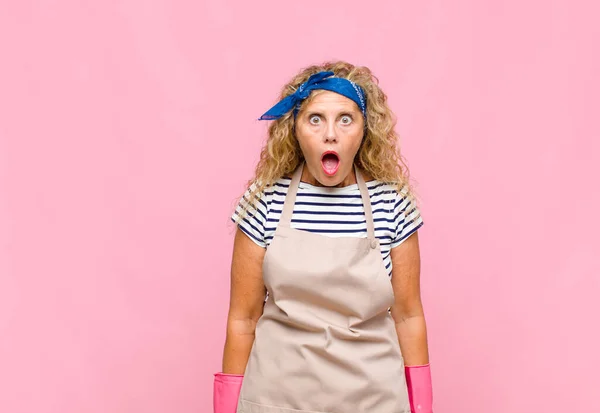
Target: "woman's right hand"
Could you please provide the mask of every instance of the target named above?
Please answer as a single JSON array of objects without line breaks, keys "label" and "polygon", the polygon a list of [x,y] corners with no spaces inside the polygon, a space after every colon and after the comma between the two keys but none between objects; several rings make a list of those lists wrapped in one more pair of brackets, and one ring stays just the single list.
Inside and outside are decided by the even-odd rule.
[{"label": "woman's right hand", "polygon": [[237,409],[238,400],[243,379],[243,375],[233,375],[221,373],[214,374],[213,409],[214,413],[235,413]]}]

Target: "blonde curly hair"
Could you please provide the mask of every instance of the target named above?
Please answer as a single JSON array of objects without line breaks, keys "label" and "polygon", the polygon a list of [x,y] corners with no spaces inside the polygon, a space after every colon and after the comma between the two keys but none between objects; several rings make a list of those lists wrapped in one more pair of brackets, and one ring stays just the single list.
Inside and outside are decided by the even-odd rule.
[{"label": "blonde curly hair", "polygon": [[[398,136],[395,131],[396,119],[387,104],[387,97],[378,84],[378,80],[368,67],[356,66],[344,61],[336,61],[305,67],[284,86],[280,95],[280,99],[292,94],[312,75],[322,71],[332,71],[336,77],[349,79],[362,87],[366,96],[366,122],[365,133],[354,163],[374,179],[393,185],[416,207],[417,199],[410,178],[409,170],[398,145]],[[243,218],[250,208],[256,210],[261,194],[265,188],[271,186],[280,178],[291,175],[304,159],[304,157],[294,133],[294,120],[293,110],[273,122],[269,127],[267,140],[261,151],[260,159],[255,168],[255,176],[247,182],[246,195],[242,210],[237,216],[237,221]],[[321,91],[317,89],[300,105],[300,112],[311,102],[312,98]]]}]

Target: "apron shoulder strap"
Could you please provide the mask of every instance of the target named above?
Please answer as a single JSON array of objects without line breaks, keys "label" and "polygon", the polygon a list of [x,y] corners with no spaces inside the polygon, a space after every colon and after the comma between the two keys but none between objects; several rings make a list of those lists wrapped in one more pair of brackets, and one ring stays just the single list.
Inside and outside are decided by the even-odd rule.
[{"label": "apron shoulder strap", "polygon": [[290,226],[298,188],[303,169],[304,163],[303,161],[297,168],[294,173],[289,187],[286,195],[282,212],[278,225]]},{"label": "apron shoulder strap", "polygon": [[368,239],[373,240],[375,239],[374,228],[374,223],[371,203],[367,185],[362,175],[359,170],[359,169],[355,164],[355,172],[356,178],[360,192],[363,203],[364,209],[367,228],[367,235]]}]

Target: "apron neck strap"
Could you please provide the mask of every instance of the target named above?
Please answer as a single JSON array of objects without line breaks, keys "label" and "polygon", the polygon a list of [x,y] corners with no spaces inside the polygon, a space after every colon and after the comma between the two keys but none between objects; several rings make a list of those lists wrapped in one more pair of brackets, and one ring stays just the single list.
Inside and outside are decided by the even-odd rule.
[{"label": "apron neck strap", "polygon": [[[279,225],[290,226],[293,210],[295,204],[296,196],[300,181],[304,166],[304,162],[302,162],[295,171],[292,177],[290,185],[288,189],[279,223]],[[374,239],[374,223],[369,192],[365,181],[357,166],[354,164],[355,173],[357,182],[364,208],[367,230],[367,235],[369,239]]]},{"label": "apron neck strap", "polygon": [[279,225],[290,226],[292,216],[298,188],[303,169],[304,163],[303,161],[297,168],[294,173],[286,195],[282,212],[279,222]]},{"label": "apron neck strap", "polygon": [[371,205],[369,192],[365,181],[357,166],[355,164],[355,172],[356,178],[360,192],[363,203],[365,215],[367,230],[367,235],[370,240],[375,239],[374,228],[374,222]]}]

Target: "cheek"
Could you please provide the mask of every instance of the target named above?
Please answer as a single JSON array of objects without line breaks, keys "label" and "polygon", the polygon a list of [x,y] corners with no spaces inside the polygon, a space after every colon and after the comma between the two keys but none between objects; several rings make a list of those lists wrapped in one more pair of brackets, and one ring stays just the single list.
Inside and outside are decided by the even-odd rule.
[{"label": "cheek", "polygon": [[348,146],[354,150],[357,150],[360,146],[362,142],[363,138],[363,133],[362,129],[357,129],[359,130],[354,130],[350,132],[347,136],[347,138]]},{"label": "cheek", "polygon": [[300,127],[296,129],[296,137],[303,152],[311,152],[316,146],[317,139],[315,139],[315,134],[306,128]]}]

